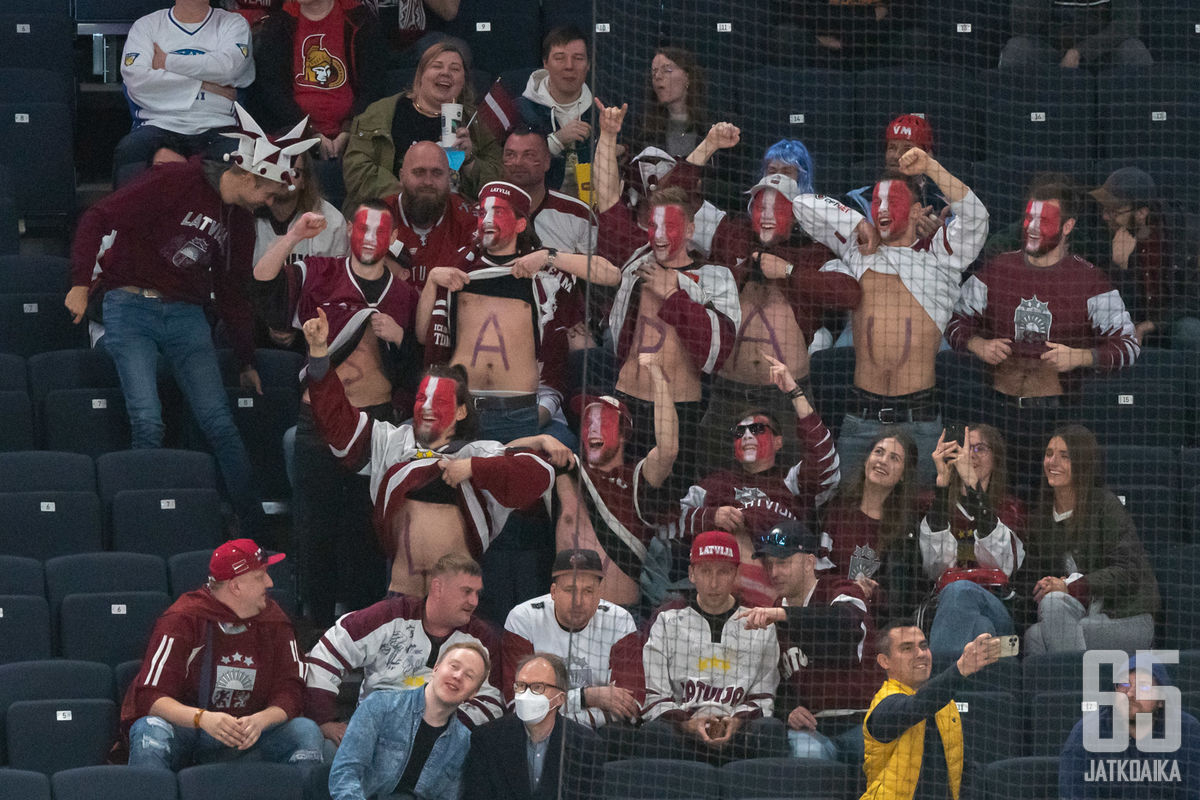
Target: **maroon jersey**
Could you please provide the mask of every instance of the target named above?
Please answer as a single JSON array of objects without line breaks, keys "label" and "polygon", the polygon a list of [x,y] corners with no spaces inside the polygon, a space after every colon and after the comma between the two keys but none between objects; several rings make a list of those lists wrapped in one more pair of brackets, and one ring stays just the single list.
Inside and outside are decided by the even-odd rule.
[{"label": "maroon jersey", "polygon": [[1103,272],[1079,256],[1069,255],[1052,267],[1031,267],[1020,250],[998,255],[965,282],[946,333],[949,342],[956,350],[965,351],[970,337],[1011,339],[1013,355],[1038,359],[1046,350],[1047,341],[1094,352],[1096,367],[1112,369],[1132,365],[1140,351],[1131,319],[1119,294],[1114,290]]},{"label": "maroon jersey", "polygon": [[396,222],[397,240],[391,247],[390,253],[405,263],[401,253],[406,254],[411,274],[409,281],[420,293],[431,269],[440,266],[458,266],[461,259],[460,251],[473,243],[477,222],[466,201],[455,193],[449,196],[445,212],[429,230],[417,230],[404,214],[399,194],[384,199]]},{"label": "maroon jersey", "polygon": [[661,487],[653,487],[642,475],[645,458],[633,466],[623,464],[608,472],[602,472],[584,464],[582,475],[583,501],[599,543],[615,564],[628,575],[639,576],[646,555],[646,548],[660,526],[670,524],[678,511],[678,505],[666,483]]},{"label": "maroon jersey", "polygon": [[725,470],[706,476],[698,485],[693,485],[682,501],[681,530],[688,537],[716,528],[716,513],[721,506],[731,506],[741,509],[747,530],[753,535],[764,533],[781,520],[790,519],[806,520],[815,509],[826,502],[839,484],[840,474],[834,440],[816,412],[797,422],[797,439],[803,444],[804,456],[787,471],[778,466],[757,474],[750,474],[740,470]]},{"label": "maroon jersey", "polygon": [[829,558],[834,566],[831,574],[852,580],[860,573],[873,578],[881,565],[880,544],[880,522],[869,517],[856,506],[835,502],[828,510],[825,518],[823,539],[828,536],[830,549]]}]

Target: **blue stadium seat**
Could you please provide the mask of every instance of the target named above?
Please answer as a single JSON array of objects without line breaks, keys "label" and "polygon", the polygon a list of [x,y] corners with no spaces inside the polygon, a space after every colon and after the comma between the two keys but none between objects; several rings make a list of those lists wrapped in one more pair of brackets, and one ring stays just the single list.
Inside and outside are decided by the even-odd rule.
[{"label": "blue stadium seat", "polygon": [[292,800],[301,794],[305,772],[293,765],[243,761],[195,766],[181,770],[178,774],[180,800],[211,800],[215,797],[220,797],[224,800]]},{"label": "blue stadium seat", "polygon": [[1149,447],[1136,445],[1106,447],[1104,453],[1105,480],[1111,487],[1131,484],[1163,486],[1174,488],[1179,486],[1180,466],[1180,448],[1162,447]]},{"label": "blue stadium seat", "polygon": [[174,773],[157,769],[132,767],[124,765],[103,765],[58,771],[51,778],[55,800],[178,800],[177,780]]},{"label": "blue stadium seat", "polygon": [[[70,287],[70,260],[64,257],[37,254],[0,256],[0,286],[5,292],[24,293],[58,293],[65,294]],[[0,69],[0,77],[5,72]],[[62,311],[61,304],[58,311]]]},{"label": "blue stadium seat", "polygon": [[852,765],[816,759],[798,758],[760,758],[730,762],[719,769],[722,797],[747,797],[776,798],[803,797],[858,798],[865,789],[862,770]]},{"label": "blue stadium seat", "polygon": [[0,797],[28,800],[51,800],[51,793],[50,782],[47,776],[43,773],[4,768],[0,768]]},{"label": "blue stadium seat", "polygon": [[76,453],[37,451],[0,453],[0,485],[7,491],[96,491],[95,464],[91,458]]},{"label": "blue stadium seat", "polygon": [[981,764],[1006,758],[1024,756],[1023,737],[1018,734],[1022,727],[1021,705],[1013,694],[1001,692],[965,691],[955,693],[954,699],[957,704],[963,728],[965,756],[968,763]]},{"label": "blue stadium seat", "polygon": [[10,190],[5,190],[0,196],[0,254],[10,255],[19,253],[20,247],[20,220],[15,201]]},{"label": "blue stadium seat", "polygon": [[543,35],[553,28],[571,23],[587,33],[592,28],[593,16],[593,3],[589,0],[543,0],[541,7],[541,16],[542,20],[541,29]]},{"label": "blue stadium seat", "polygon": [[6,3],[0,16],[0,47],[6,55],[6,64],[38,64],[61,71],[65,75],[72,75],[74,60],[72,56],[74,29],[68,10],[56,7],[65,5],[69,0],[55,0],[40,7],[28,7],[39,0],[23,0],[20,5],[13,3]]},{"label": "blue stadium seat", "polygon": [[981,84],[983,90],[977,100],[985,109],[983,127],[986,137],[986,150],[989,159],[1005,160],[1033,153],[1045,158],[1091,158],[1095,134],[1095,79],[1079,70],[1033,71],[990,71],[982,75]]},{"label": "blue stadium seat", "polygon": [[1014,758],[993,762],[985,767],[981,776],[981,792],[975,795],[983,800],[1039,800],[1058,797],[1058,754],[1051,756]]},{"label": "blue stadium seat", "polygon": [[28,359],[29,390],[36,408],[40,409],[50,391],[70,389],[112,389],[121,387],[114,362],[104,349],[68,349],[41,353]]},{"label": "blue stadium seat", "polygon": [[1188,375],[1170,364],[1136,364],[1118,371],[1084,376],[1081,387],[1080,421],[1091,429],[1104,446],[1127,445],[1175,447],[1192,444],[1195,440],[1195,420],[1193,414],[1181,414],[1180,399],[1190,397],[1196,386]]},{"label": "blue stadium seat", "polygon": [[0,518],[6,522],[0,528],[0,552],[44,560],[58,556],[102,550],[103,545],[99,499],[94,492],[73,491],[69,492],[26,491],[0,493]]},{"label": "blue stadium seat", "polygon": [[609,798],[654,798],[658,800],[679,800],[690,799],[715,800],[721,796],[721,784],[719,772],[715,767],[705,763],[668,759],[630,759],[610,762],[603,765],[604,797]]},{"label": "blue stadium seat", "polygon": [[0,594],[45,596],[44,570],[40,561],[30,558],[5,554],[0,555]]},{"label": "blue stadium seat", "polygon": [[115,740],[117,732],[118,708],[111,699],[57,699],[19,701],[9,706],[6,725],[9,763],[14,768],[42,772],[48,775],[62,770],[103,764]]},{"label": "blue stadium seat", "polygon": [[[53,350],[87,347],[86,327],[74,324],[62,304],[64,294],[14,292],[0,293],[0,352],[28,356]],[[0,114],[5,110],[0,105]]]},{"label": "blue stadium seat", "polygon": [[76,105],[74,76],[61,70],[41,68],[15,67],[0,68],[0,103],[12,103],[29,101],[59,103],[65,104],[72,108]]},{"label": "blue stadium seat", "polygon": [[[663,0],[661,7],[643,11],[639,23],[652,26],[651,16],[661,14],[664,38],[670,43],[684,48],[700,56],[700,63],[708,67],[705,75],[710,98],[730,97],[737,88],[734,73],[755,69],[765,62],[778,36],[769,14],[751,12],[741,4],[708,0]],[[648,62],[654,53],[647,53],[645,57]]]},{"label": "blue stadium seat", "polygon": [[138,489],[217,488],[216,468],[213,458],[209,455],[186,450],[158,449],[140,449],[106,454],[96,459],[99,493],[104,507],[110,509],[118,491]]},{"label": "blue stadium seat", "polygon": [[595,0],[595,20],[598,27],[594,40],[597,50],[593,53],[595,84],[589,84],[594,94],[606,105],[629,103],[631,113],[627,119],[636,118],[646,110],[642,105],[648,88],[650,67],[655,48],[664,43],[659,28],[663,20],[656,10],[648,14],[646,4],[640,0]]},{"label": "blue stadium seat", "polygon": [[176,598],[188,591],[198,589],[206,583],[208,576],[208,567],[212,553],[210,549],[174,554],[167,559],[170,588],[172,596]]},{"label": "blue stadium seat", "polygon": [[[1058,757],[1073,727],[1082,717],[1083,696],[1080,687],[1072,690],[1039,693],[1030,697],[1025,713],[1029,723],[1030,756]],[[1101,689],[1110,690],[1111,685]]]},{"label": "blue stadium seat", "polygon": [[143,655],[154,623],[172,601],[164,592],[113,592],[88,594],[69,594],[62,600],[60,629],[63,656],[67,658],[103,662],[113,667]]},{"label": "blue stadium seat", "polygon": [[0,595],[0,664],[5,663],[46,659],[51,657],[51,637],[48,605],[44,597],[29,595]]},{"label": "blue stadium seat", "polygon": [[979,91],[971,74],[952,73],[937,65],[921,65],[912,67],[869,70],[856,72],[855,101],[860,124],[858,131],[867,159],[875,155],[874,162],[881,169],[883,160],[885,126],[900,114],[916,114],[925,118],[933,129],[934,153],[940,162],[948,165],[954,174],[961,177],[960,163],[982,160],[983,154],[978,105],[972,102]]},{"label": "blue stadium seat", "polygon": [[998,65],[1000,52],[1011,31],[1008,11],[969,0],[940,0],[935,4],[926,4],[923,25],[930,35],[932,46],[923,54],[918,50],[911,54],[917,58],[928,57],[937,63],[955,67],[982,70]]},{"label": "blue stadium seat", "polygon": [[1139,150],[1161,157],[1195,158],[1196,150],[1192,137],[1200,122],[1200,99],[1195,98],[1195,92],[1181,91],[1181,87],[1195,87],[1200,79],[1200,67],[1176,64],[1155,64],[1144,67],[1113,68],[1102,73],[1097,80],[1100,156],[1107,159],[1118,159],[1129,154],[1129,142],[1137,142]]},{"label": "blue stadium seat", "polygon": [[[107,665],[93,662],[57,660],[31,661],[0,665],[0,730],[5,730],[7,713],[10,706],[19,701],[65,698],[90,698],[112,700],[114,687],[112,670]],[[8,764],[4,744],[0,738],[0,764]]]},{"label": "blue stadium seat", "polygon": [[[1173,682],[1183,694],[1194,697],[1200,696],[1200,649],[1187,649],[1179,652],[1179,663],[1174,665],[1165,665]],[[1195,645],[1195,639],[1191,642]]]},{"label": "blue stadium seat", "polygon": [[1133,521],[1139,541],[1152,559],[1172,545],[1184,543],[1190,539],[1192,519],[1183,517],[1180,491],[1170,485],[1142,482],[1135,476],[1127,482],[1110,482],[1110,488],[1125,507]]},{"label": "blue stadium seat", "polygon": [[142,662],[141,658],[127,660],[120,663],[114,669],[114,675],[117,701],[122,703],[130,685],[136,677],[141,668]]},{"label": "blue stadium seat", "polygon": [[131,434],[124,396],[119,388],[97,389],[65,389],[48,392],[40,409],[43,432],[43,446],[50,450],[76,452],[94,457],[107,453],[129,449],[131,445]]},{"label": "blue stadium seat", "polygon": [[1164,648],[1182,650],[1195,647],[1200,640],[1200,598],[1196,591],[1196,575],[1200,574],[1200,545],[1191,544],[1169,550],[1151,561],[1158,581],[1162,608],[1159,620],[1159,631],[1158,644]]},{"label": "blue stadium seat", "polygon": [[444,32],[465,40],[471,48],[474,67],[494,75],[515,67],[540,65],[540,43],[538,26],[530,23],[539,18],[539,0],[509,0],[503,3],[463,2],[456,18],[443,26]]},{"label": "blue stadium seat", "polygon": [[63,599],[68,595],[110,592],[160,592],[165,594],[168,590],[166,566],[162,559],[149,554],[102,552],[64,556],[48,560],[45,564],[48,597],[53,618],[57,617]]},{"label": "blue stadium seat", "polygon": [[1037,693],[1060,691],[1080,691],[1083,678],[1083,652],[1057,652],[1025,656],[1022,665],[1022,693],[1027,697]]},{"label": "blue stadium seat", "polygon": [[1178,0],[1161,4],[1157,3],[1153,13],[1145,13],[1144,5],[1141,21],[1144,33],[1144,42],[1156,62],[1200,64],[1200,48],[1195,44],[1200,28],[1200,10],[1189,0]]},{"label": "blue stadium seat", "polygon": [[[75,179],[73,159],[63,158],[61,154],[74,152],[72,110],[66,103],[22,102],[0,102],[0,135],[7,144],[0,156],[0,163],[7,167],[12,177],[15,203],[21,216],[72,218],[75,211]],[[61,316],[66,316],[59,296],[57,310]],[[44,63],[40,58],[36,63]]]},{"label": "blue stadium seat", "polygon": [[11,452],[29,450],[34,447],[34,426],[32,402],[26,390],[0,390],[0,416],[6,423],[0,434],[0,451]]},{"label": "blue stadium seat", "polygon": [[154,554],[166,558],[177,553],[216,547],[222,540],[222,519],[219,493],[214,488],[177,488],[171,489],[119,490],[114,497],[111,510],[112,546],[114,550]]},{"label": "blue stadium seat", "polygon": [[142,16],[165,7],[155,0],[75,0],[75,20],[81,23],[132,23]]}]

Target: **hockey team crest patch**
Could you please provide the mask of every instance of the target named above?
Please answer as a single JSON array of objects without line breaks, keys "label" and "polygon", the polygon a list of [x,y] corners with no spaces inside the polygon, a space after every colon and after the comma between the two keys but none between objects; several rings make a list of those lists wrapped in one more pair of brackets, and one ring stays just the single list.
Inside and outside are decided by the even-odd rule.
[{"label": "hockey team crest patch", "polygon": [[1048,307],[1048,303],[1041,301],[1035,294],[1032,299],[1022,299],[1016,308],[1014,314],[1014,332],[1013,341],[1018,342],[1040,344],[1048,341],[1053,317]]}]

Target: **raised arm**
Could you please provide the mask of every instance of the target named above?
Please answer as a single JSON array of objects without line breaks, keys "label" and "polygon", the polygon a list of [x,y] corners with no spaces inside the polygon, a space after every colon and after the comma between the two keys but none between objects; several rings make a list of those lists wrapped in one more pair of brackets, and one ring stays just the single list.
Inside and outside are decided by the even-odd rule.
[{"label": "raised arm", "polygon": [[596,214],[601,214],[613,207],[619,201],[621,186],[619,169],[617,161],[617,141],[629,104],[623,104],[619,107],[605,107],[599,99],[595,99],[600,129],[593,164],[593,183],[595,194]]},{"label": "raised arm", "polygon": [[319,235],[326,227],[326,219],[316,212],[306,212],[290,226],[289,230],[282,236],[277,238],[254,266],[253,274],[256,281],[268,282],[277,277],[294,248],[302,241]]},{"label": "raised arm", "polygon": [[638,356],[639,361],[648,371],[653,385],[655,445],[646,457],[642,475],[652,486],[661,487],[672,471],[679,447],[678,417],[671,394],[670,386],[662,369],[662,349],[651,353],[643,353]]},{"label": "raised arm", "polygon": [[740,128],[728,122],[718,122],[711,126],[704,140],[687,156],[686,161],[691,164],[698,166],[704,166],[718,150],[732,148],[740,142]]}]

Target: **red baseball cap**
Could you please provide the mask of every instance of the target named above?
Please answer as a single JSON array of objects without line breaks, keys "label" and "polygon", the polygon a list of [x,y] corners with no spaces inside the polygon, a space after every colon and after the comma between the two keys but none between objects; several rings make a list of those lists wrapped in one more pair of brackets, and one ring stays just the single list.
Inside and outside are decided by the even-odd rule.
[{"label": "red baseball cap", "polygon": [[933,138],[932,129],[929,123],[924,117],[913,114],[904,114],[891,121],[885,130],[885,141],[900,140],[908,141],[928,152],[932,152],[933,146]]},{"label": "red baseball cap", "polygon": [[690,556],[690,563],[694,564],[706,562],[722,562],[736,565],[740,564],[740,553],[737,540],[732,534],[724,531],[708,531],[698,534],[693,541]]},{"label": "red baseball cap", "polygon": [[268,556],[262,548],[252,540],[243,538],[226,542],[214,550],[210,560],[209,573],[211,579],[215,581],[225,581],[254,570],[263,569],[284,559],[287,554],[279,553]]}]

